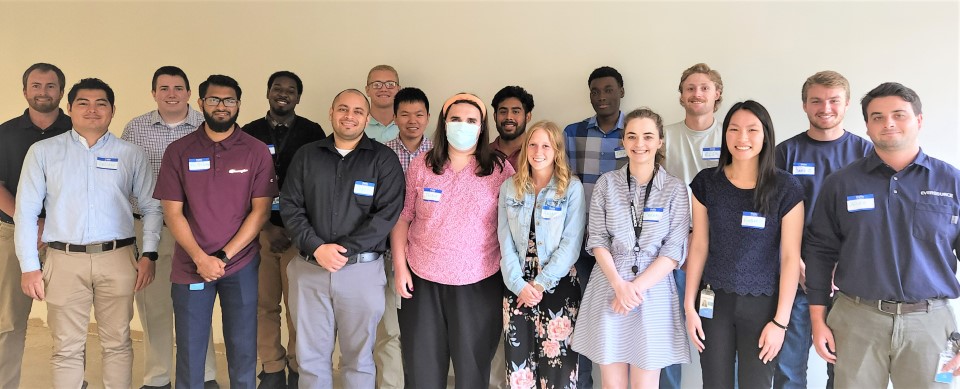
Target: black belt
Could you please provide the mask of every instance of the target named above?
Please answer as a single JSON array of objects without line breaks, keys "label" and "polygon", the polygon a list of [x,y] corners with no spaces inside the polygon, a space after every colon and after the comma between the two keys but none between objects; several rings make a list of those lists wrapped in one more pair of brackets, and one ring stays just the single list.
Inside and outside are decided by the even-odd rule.
[{"label": "black belt", "polygon": [[905,302],[886,300],[876,300],[864,299],[860,297],[845,295],[856,303],[868,306],[877,310],[883,313],[895,315],[922,312],[927,312],[947,305],[947,299],[932,299],[916,302]]},{"label": "black belt", "polygon": [[[382,254],[374,252],[364,252],[366,253],[361,253],[350,256],[345,264],[347,265],[372,262],[380,258]],[[312,255],[307,255],[301,251],[301,254],[308,263],[316,264],[318,265],[316,258]]]},{"label": "black belt", "polygon": [[123,239],[108,242],[86,245],[77,245],[60,242],[50,242],[47,244],[49,248],[68,252],[91,253],[98,253],[110,251],[131,245],[136,242],[136,238],[131,237]]}]

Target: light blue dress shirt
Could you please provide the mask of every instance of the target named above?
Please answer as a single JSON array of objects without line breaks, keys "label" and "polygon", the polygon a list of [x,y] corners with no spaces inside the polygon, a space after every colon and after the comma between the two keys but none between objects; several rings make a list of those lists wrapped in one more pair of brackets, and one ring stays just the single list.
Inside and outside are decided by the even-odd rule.
[{"label": "light blue dress shirt", "polygon": [[162,223],[161,203],[152,197],[155,184],[146,155],[140,147],[122,140],[107,132],[90,148],[85,140],[75,129],[58,136],[35,143],[25,156],[16,199],[15,224],[15,246],[22,273],[40,269],[39,255],[36,245],[38,215],[41,209],[46,208],[46,219],[41,241],[84,245],[134,237],[135,233],[130,197],[136,197],[142,213],[144,227],[143,252],[157,251]]}]

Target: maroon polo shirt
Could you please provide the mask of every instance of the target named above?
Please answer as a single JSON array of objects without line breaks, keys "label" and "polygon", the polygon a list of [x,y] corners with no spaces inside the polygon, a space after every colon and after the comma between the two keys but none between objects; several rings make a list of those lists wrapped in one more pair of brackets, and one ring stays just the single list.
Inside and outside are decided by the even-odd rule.
[{"label": "maroon polo shirt", "polygon": [[506,153],[502,150],[500,142],[501,142],[501,138],[498,136],[490,145],[493,149],[501,153],[507,160],[515,170],[518,168],[518,161],[520,153],[520,149],[518,149],[510,155],[506,155]]},{"label": "maroon polo shirt", "polygon": [[[197,130],[173,142],[167,147],[162,160],[154,194],[155,199],[184,202],[183,213],[199,246],[207,253],[213,253],[223,248],[237,232],[251,210],[251,199],[256,198],[272,198],[278,195],[278,191],[272,158],[268,148],[265,144],[235,126],[231,135],[221,142],[214,142],[204,133],[205,126],[201,125]],[[178,243],[174,251],[171,275],[171,283],[186,284],[203,282],[194,263],[185,250]],[[235,273],[251,262],[260,250],[259,239],[254,239],[250,244],[232,257],[225,270],[225,277]]]}]

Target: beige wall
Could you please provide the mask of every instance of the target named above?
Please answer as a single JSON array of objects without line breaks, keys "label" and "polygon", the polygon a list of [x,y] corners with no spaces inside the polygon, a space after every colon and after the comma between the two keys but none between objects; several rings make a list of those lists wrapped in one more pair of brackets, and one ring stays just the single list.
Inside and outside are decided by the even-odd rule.
[{"label": "beige wall", "polygon": [[334,94],[347,87],[362,88],[368,68],[386,62],[399,69],[402,85],[424,88],[436,108],[456,91],[473,91],[487,102],[504,85],[519,84],[536,97],[535,119],[550,119],[565,125],[592,115],[585,82],[590,71],[601,65],[615,66],[625,76],[624,110],[646,104],[661,113],[669,123],[683,119],[676,89],[682,69],[703,61],[722,72],[725,88],[722,114],[734,102],[752,97],[770,108],[780,141],[807,128],[806,118],[800,108],[800,87],[807,75],[831,68],[845,74],[852,84],[853,105],[844,124],[855,133],[865,134],[858,101],[865,92],[884,81],[899,81],[916,90],[924,101],[925,119],[920,142],[928,153],[957,165],[960,136],[958,129],[958,2],[610,2],[250,2],[0,2],[0,120],[19,115],[25,107],[20,77],[24,69],[36,61],[56,63],[67,73],[68,87],[80,78],[98,76],[112,85],[117,93],[117,110],[112,130],[118,134],[129,119],[156,107],[149,94],[151,72],[161,65],[176,64],[187,72],[194,88],[211,73],[225,73],[238,79],[245,92],[239,121],[244,124],[266,113],[266,77],[275,70],[288,69],[302,76],[306,88],[298,112],[328,127],[327,110]]}]

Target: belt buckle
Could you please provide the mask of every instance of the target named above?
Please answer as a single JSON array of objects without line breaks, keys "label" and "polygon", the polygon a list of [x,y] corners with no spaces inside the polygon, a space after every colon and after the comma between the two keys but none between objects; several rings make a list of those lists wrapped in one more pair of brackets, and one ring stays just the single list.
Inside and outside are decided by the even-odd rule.
[{"label": "belt buckle", "polygon": [[[881,312],[894,315],[900,315],[901,313],[902,303],[884,300],[878,300],[877,307],[877,309]],[[893,304],[897,307],[895,312],[884,310],[883,305],[885,303],[889,304]]]},{"label": "belt buckle", "polygon": [[101,253],[108,250],[104,250],[104,244],[100,244],[86,245],[85,248],[85,252],[89,254],[92,254]]},{"label": "belt buckle", "polygon": [[345,264],[355,264],[359,262],[360,254],[356,254],[349,257],[348,258]]}]

